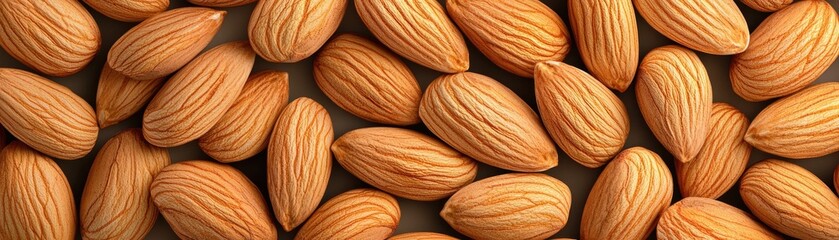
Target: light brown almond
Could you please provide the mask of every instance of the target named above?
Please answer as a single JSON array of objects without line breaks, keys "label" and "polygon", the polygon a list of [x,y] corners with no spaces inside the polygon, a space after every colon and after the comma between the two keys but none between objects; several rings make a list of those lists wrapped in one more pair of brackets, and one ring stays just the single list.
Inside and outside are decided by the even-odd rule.
[{"label": "light brown almond", "polygon": [[737,208],[713,199],[696,197],[686,197],[668,208],[660,217],[657,228],[657,238],[663,240],[676,239],[742,239],[747,240],[784,239],[756,220],[749,214]]},{"label": "light brown almond", "polygon": [[152,98],[164,83],[164,78],[143,81],[133,80],[113,70],[106,64],[100,74],[96,98],[96,113],[100,128],[105,128],[116,124],[130,117],[143,108]]},{"label": "light brown almond", "polygon": [[169,7],[169,0],[84,0],[89,6],[102,14],[119,21],[128,22],[139,22],[164,11]]},{"label": "light brown almond", "polygon": [[749,30],[745,18],[733,0],[717,0],[713,1],[699,0],[634,0],[635,6],[641,16],[655,29],[663,35],[689,48],[706,53],[720,55],[729,55],[744,52],[749,45],[750,39]]},{"label": "light brown almond", "polygon": [[412,233],[405,233],[393,236],[387,239],[389,240],[456,240],[458,239],[444,234],[429,232],[414,232]]},{"label": "light brown almond", "polygon": [[252,3],[258,0],[186,0],[189,2],[196,5],[208,7],[224,8],[229,7],[234,7],[241,6]]},{"label": "light brown almond", "polygon": [[791,4],[792,4],[793,0],[739,0],[744,4],[755,10],[763,12],[774,12],[782,9],[786,7]]},{"label": "light brown almond", "polygon": [[251,44],[258,55],[270,62],[285,63],[292,63],[300,61],[312,55],[325,44],[337,29],[344,15],[347,5],[347,0],[263,0],[258,2],[251,16],[248,27],[248,34]]},{"label": "light brown almond", "polygon": [[295,240],[316,239],[385,239],[394,232],[400,220],[400,208],[395,198],[383,192],[370,189],[356,189],[337,195],[322,205],[317,210],[300,230],[296,236]]}]

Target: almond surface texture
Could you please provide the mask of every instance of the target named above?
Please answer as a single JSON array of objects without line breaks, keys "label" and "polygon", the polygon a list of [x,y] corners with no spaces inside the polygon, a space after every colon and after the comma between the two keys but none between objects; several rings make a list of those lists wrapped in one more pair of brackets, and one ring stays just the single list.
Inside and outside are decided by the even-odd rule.
[{"label": "almond surface texture", "polygon": [[258,0],[186,0],[189,2],[196,5],[208,7],[222,8],[231,7],[235,7],[244,5],[252,3]]},{"label": "almond surface texture", "polygon": [[415,232],[413,233],[405,233],[393,236],[387,239],[390,240],[456,240],[458,239],[444,234],[429,232]]},{"label": "almond surface texture", "polygon": [[106,64],[100,74],[96,98],[96,113],[98,122],[100,128],[106,128],[126,120],[146,106],[155,94],[165,82],[164,78],[142,81],[131,79],[113,70]]},{"label": "almond surface texture", "polygon": [[84,0],[84,2],[92,8],[106,16],[119,21],[128,22],[139,22],[164,11],[168,8],[170,3],[169,0]]},{"label": "almond surface texture", "polygon": [[248,28],[248,34],[251,44],[258,55],[271,62],[284,63],[294,63],[309,57],[324,45],[337,29],[344,15],[347,5],[347,0],[263,0],[258,2],[251,16]]},{"label": "almond surface texture", "polygon": [[790,5],[794,0],[739,0],[744,4],[755,10],[763,12],[774,12],[782,9]]},{"label": "almond surface texture", "polygon": [[300,230],[295,238],[296,240],[317,239],[385,239],[395,231],[401,216],[399,205],[393,197],[383,192],[370,189],[356,189],[337,195],[320,206]]},{"label": "almond surface texture", "polygon": [[745,18],[733,0],[634,0],[637,11],[649,24],[661,34],[682,45],[701,52],[719,55],[728,55],[740,53],[746,50],[750,43],[750,33]]},{"label": "almond surface texture", "polygon": [[707,198],[689,197],[681,200],[668,208],[660,217],[657,228],[657,238],[662,240],[701,239],[741,239],[745,240],[784,239],[756,220],[749,214],[742,210],[719,201]]}]

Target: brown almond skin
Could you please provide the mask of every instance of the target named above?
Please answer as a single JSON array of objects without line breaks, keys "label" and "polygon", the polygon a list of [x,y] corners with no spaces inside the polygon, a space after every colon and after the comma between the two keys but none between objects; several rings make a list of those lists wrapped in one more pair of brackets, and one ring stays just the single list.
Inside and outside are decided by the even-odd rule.
[{"label": "brown almond skin", "polygon": [[208,7],[224,8],[229,7],[234,7],[246,5],[258,1],[256,0],[186,0],[189,2],[196,5]]},{"label": "brown almond skin", "polygon": [[791,4],[794,0],[739,0],[744,4],[755,10],[763,12],[774,12],[782,9]]},{"label": "brown almond skin", "polygon": [[710,2],[703,0],[633,0],[638,12],[652,27],[665,36],[689,48],[706,53],[720,55],[730,55],[744,52],[749,45],[750,39],[749,30],[745,18],[733,0],[727,0]]},{"label": "brown almond skin", "polygon": [[121,122],[130,117],[145,107],[155,94],[165,83],[165,79],[161,78],[152,80],[140,81],[131,79],[113,70],[106,64],[103,68],[99,80],[96,98],[96,113],[99,127],[103,129]]},{"label": "brown almond skin", "polygon": [[325,44],[337,29],[344,15],[347,5],[347,0],[263,0],[258,2],[251,16],[248,27],[248,34],[251,44],[258,55],[269,62],[282,63],[291,63],[298,62],[312,55]]},{"label": "brown almond skin", "polygon": [[385,239],[393,233],[399,223],[401,214],[397,201],[392,196],[380,191],[369,189],[356,189],[337,195],[320,206],[299,231],[295,238],[296,240],[317,239]]},{"label": "brown almond skin", "polygon": [[746,212],[722,202],[708,198],[694,197],[687,197],[671,206],[661,215],[657,227],[657,238],[662,240],[697,239],[746,239],[750,240],[783,239]]},{"label": "brown almond skin", "polygon": [[128,22],[139,22],[164,11],[169,7],[169,0],[84,0],[84,2],[92,8],[106,16],[119,21]]},{"label": "brown almond skin", "polygon": [[429,232],[414,232],[412,233],[405,233],[393,236],[387,239],[389,240],[456,240],[458,239],[444,234]]}]

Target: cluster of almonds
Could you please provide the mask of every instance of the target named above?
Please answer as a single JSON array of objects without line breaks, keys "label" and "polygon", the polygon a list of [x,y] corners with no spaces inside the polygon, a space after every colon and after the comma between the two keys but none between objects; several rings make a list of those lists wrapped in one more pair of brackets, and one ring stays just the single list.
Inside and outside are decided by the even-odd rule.
[{"label": "cluster of almonds", "polygon": [[[825,0],[742,0],[759,11],[775,11],[752,34],[734,0],[568,0],[571,31],[590,74],[560,61],[572,49],[570,34],[556,12],[537,0],[447,0],[444,6],[435,0],[354,0],[359,16],[381,44],[349,33],[333,37],[348,4],[346,0],[259,0],[248,25],[249,42],[228,42],[201,53],[218,31],[226,12],[208,8],[190,7],[168,10],[168,0],[84,0],[89,6],[116,20],[140,23],[122,36],[111,48],[99,82],[96,110],[66,87],[24,70],[0,68],[0,122],[18,139],[0,151],[0,239],[73,239],[76,229],[76,210],[68,181],[52,159],[78,159],[90,153],[101,128],[117,124],[145,107],[142,129],[128,129],[108,141],[98,153],[89,174],[78,211],[83,239],[143,239],[161,212],[178,236],[185,239],[276,239],[278,234],[268,205],[252,181],[227,163],[248,159],[267,148],[268,189],[274,216],[286,232],[299,227],[298,239],[384,239],[391,235],[400,221],[400,209],[394,196],[421,201],[448,199],[440,214],[458,232],[475,239],[545,239],[562,230],[568,219],[572,192],[563,182],[541,173],[558,165],[556,144],[577,163],[590,168],[605,167],[585,202],[580,235],[582,239],[645,239],[655,228],[659,239],[780,239],[779,233],[802,239],[839,239],[839,199],[823,181],[803,168],[785,161],[765,160],[746,169],[752,147],[790,159],[815,158],[839,151],[839,82],[811,85],[839,56],[839,16]],[[46,76],[69,76],[84,68],[100,48],[99,30],[91,16],[77,0],[1,0],[0,5],[0,45],[14,58]],[[438,138],[396,127],[376,127],[352,130],[334,141],[332,123],[325,108],[307,97],[288,102],[288,74],[272,71],[251,74],[256,56],[275,63],[293,63],[318,53],[314,62],[314,78],[321,90],[340,107],[365,120],[392,126],[423,124]],[[676,177],[684,198],[672,205],[674,178],[658,154],[640,147],[623,149],[630,131],[626,107],[612,90],[624,92],[633,80],[641,113],[655,136],[676,159]],[[740,111],[724,103],[713,103],[709,75],[695,52],[734,56],[729,70],[734,91],[749,102],[779,98],[750,122]],[[460,31],[492,62],[515,75],[535,78],[535,92],[541,117],[512,91],[490,77],[469,72],[469,53]],[[342,193],[319,206],[329,180],[333,156],[342,167],[379,190],[359,189]],[[659,32],[680,44],[655,48],[640,61],[635,10]],[[171,163],[166,149],[194,141],[214,160]],[[412,73],[398,56],[443,73],[423,93]],[[739,180],[742,199],[755,216],[716,200]],[[478,167],[476,161],[514,172],[473,182]],[[257,0],[189,0],[194,4],[212,7],[240,6]],[[410,233],[390,239],[452,239],[437,233]]]}]

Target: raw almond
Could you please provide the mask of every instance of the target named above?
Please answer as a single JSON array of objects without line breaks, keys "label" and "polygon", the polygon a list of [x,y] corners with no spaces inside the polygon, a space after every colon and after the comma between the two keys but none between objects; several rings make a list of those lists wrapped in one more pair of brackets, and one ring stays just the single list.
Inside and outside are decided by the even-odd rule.
[{"label": "raw almond", "polygon": [[37,150],[45,154],[56,158],[69,160],[78,159],[88,154],[94,146],[99,132],[93,108],[80,97],[64,86],[29,72],[8,68],[0,68],[0,93],[0,123],[15,137]]},{"label": "raw almond", "polygon": [[791,4],[794,0],[741,0],[741,2],[753,9],[758,11],[765,12],[774,12],[782,9],[786,7]]},{"label": "raw almond", "polygon": [[355,7],[361,19],[373,34],[385,45],[400,55],[423,66],[445,73],[454,73],[466,71],[469,67],[469,53],[462,35],[449,19],[440,3],[436,0],[419,0],[403,1],[381,0],[355,0]]},{"label": "raw almond", "polygon": [[771,227],[789,236],[800,239],[839,239],[839,200],[825,183],[820,180],[816,175],[797,165],[787,162],[769,159],[758,163],[748,169],[741,180],[740,194],[747,207],[761,220]]},{"label": "raw almond", "polygon": [[270,217],[270,211],[256,186],[242,173],[230,166],[209,161],[186,161],[173,164],[166,167],[155,177],[151,185],[151,197],[162,214],[179,238],[184,239],[277,239],[276,229]]},{"label": "raw almond", "polygon": [[675,239],[749,239],[753,240],[774,239],[783,239],[761,223],[753,219],[751,215],[737,208],[716,200],[697,197],[686,197],[668,208],[660,217],[657,228],[657,237],[662,240]]},{"label": "raw almond", "polygon": [[119,21],[128,22],[139,22],[164,11],[169,7],[169,0],[84,0],[89,6],[102,14]]},{"label": "raw almond", "polygon": [[263,0],[258,2],[251,16],[248,27],[248,34],[251,44],[260,56],[270,62],[285,63],[294,63],[309,57],[322,47],[338,28],[346,9],[347,0]]},{"label": "raw almond", "polygon": [[475,73],[467,72],[442,76],[433,81],[427,89],[421,101],[419,114],[425,125],[437,136],[457,150],[477,160],[498,168],[524,172],[541,172],[556,166],[558,162],[558,154],[550,137],[543,128],[539,118],[529,106],[512,91],[500,83],[489,77]]},{"label": "raw almond", "polygon": [[400,208],[395,198],[383,192],[370,189],[356,189],[337,195],[322,205],[317,210],[300,230],[295,238],[296,240],[315,239],[385,239],[395,231],[400,219]]},{"label": "raw almond", "polygon": [[164,83],[165,78],[143,81],[133,80],[113,70],[106,64],[100,74],[96,99],[96,113],[100,128],[105,128],[116,124],[130,117],[143,108],[152,98]]},{"label": "raw almond", "polygon": [[639,69],[636,87],[636,96],[641,113],[650,129],[663,146],[681,162],[689,162],[698,154],[708,134],[712,103],[712,87],[707,71],[698,57],[693,51],[674,45],[655,48],[643,59]]},{"label": "raw almond", "polygon": [[618,153],[623,147],[629,134],[629,118],[625,107],[619,98],[609,89],[585,72],[570,65],[560,62],[550,61],[536,64],[535,79],[536,97],[543,123],[554,140],[571,158],[586,167],[595,168],[602,166]]},{"label": "raw almond", "polygon": [[143,116],[143,130],[145,138],[155,146],[166,147],[178,146],[199,138],[206,133],[222,118],[224,113],[233,105],[239,96],[250,73],[255,60],[255,54],[246,42],[240,41],[223,44],[209,50],[191,62],[168,80],[149,104]]},{"label": "raw almond", "polygon": [[745,18],[733,0],[716,0],[712,1],[700,0],[634,0],[635,6],[641,16],[655,29],[663,35],[689,48],[706,53],[720,55],[729,55],[744,52],[749,45],[750,38],[749,31]]},{"label": "raw almond", "polygon": [[415,232],[413,233],[405,233],[393,236],[387,239],[390,240],[456,240],[458,239],[444,234],[429,232]]},{"label": "raw almond", "polygon": [[455,230],[474,239],[544,239],[553,235],[563,228],[567,222],[571,203],[571,191],[563,182],[544,174],[534,173],[510,173],[487,178],[468,185],[457,192],[447,201],[440,214]]},{"label": "raw almond", "polygon": [[645,239],[655,227],[658,217],[670,204],[673,192],[673,186],[671,174],[664,162],[657,154],[641,147],[633,147],[623,151],[610,162],[599,176],[588,196],[582,215],[581,230],[581,239]]},{"label": "raw almond", "polygon": [[210,7],[222,8],[231,7],[235,7],[244,5],[252,3],[258,0],[186,0],[189,2],[196,5]]},{"label": "raw almond", "polygon": [[345,34],[337,37],[328,43],[314,61],[314,78],[320,89],[336,104],[347,111],[368,121],[393,125],[412,125],[420,122],[418,110],[422,92],[412,72],[399,58],[377,44],[361,37]]},{"label": "raw almond", "polygon": [[448,0],[446,4],[449,15],[476,47],[494,63],[507,71],[523,77],[532,77],[535,65],[539,62],[553,60],[562,61],[570,50],[570,36],[561,18],[550,8],[538,0],[513,0],[507,1],[485,0]]},{"label": "raw almond", "polygon": [[839,17],[836,12],[827,1],[815,0],[806,0],[797,2],[767,17],[755,30],[752,35],[752,43],[746,51],[733,57],[731,62],[730,75],[733,90],[740,96],[749,101],[762,101],[791,94],[805,88],[822,75],[839,56]]},{"label": "raw almond", "polygon": [[170,163],[169,152],[165,149],[156,147],[145,142],[140,129],[128,129],[110,139],[102,148],[97,155],[90,170],[81,199],[80,214],[81,234],[84,239],[143,239],[153,226],[158,216],[158,210],[154,205],[149,194],[151,184],[156,174]]}]

